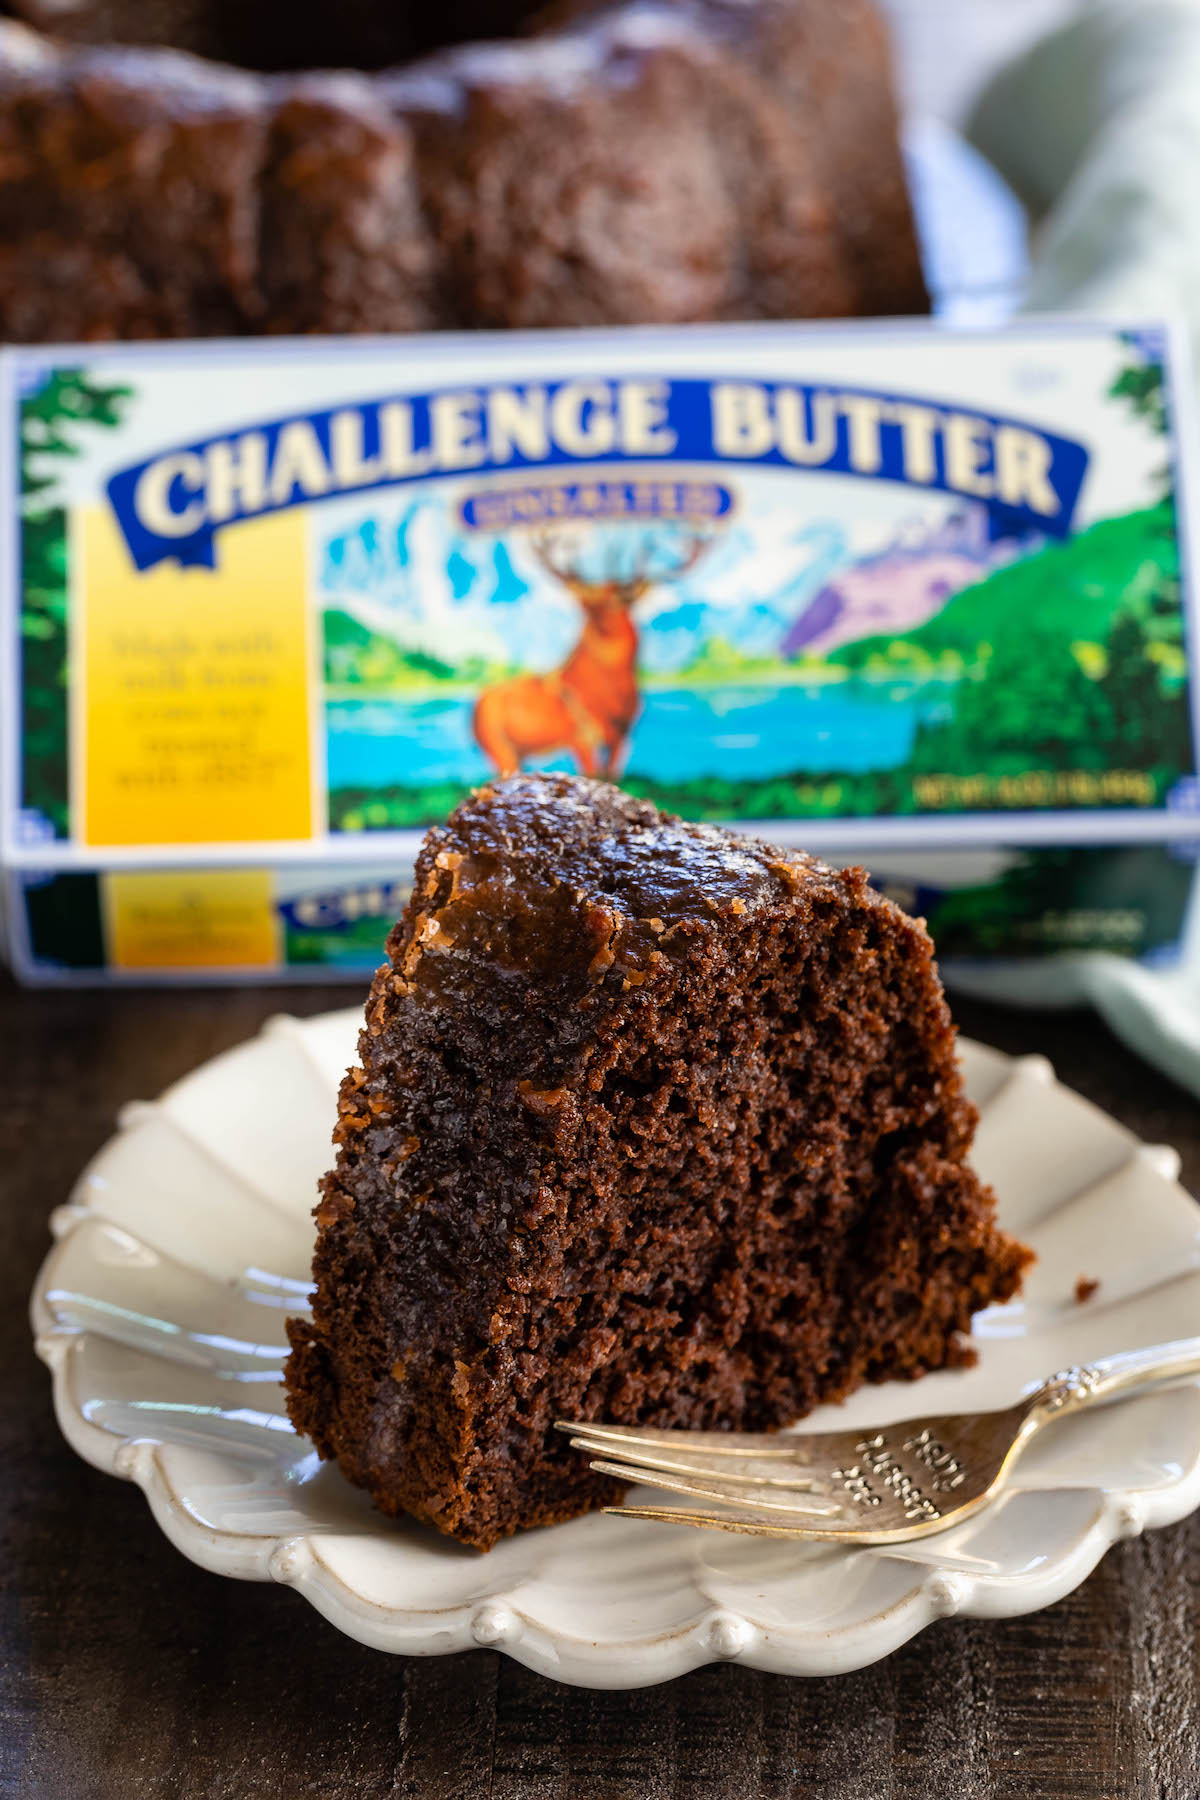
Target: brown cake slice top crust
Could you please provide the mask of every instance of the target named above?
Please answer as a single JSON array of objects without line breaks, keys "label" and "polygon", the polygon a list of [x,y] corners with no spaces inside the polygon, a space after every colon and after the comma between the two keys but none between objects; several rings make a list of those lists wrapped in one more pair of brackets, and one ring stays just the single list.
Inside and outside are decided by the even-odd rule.
[{"label": "brown cake slice top crust", "polygon": [[439,979],[427,966],[427,954],[482,955],[531,975],[577,967],[596,980],[619,961],[644,976],[648,959],[668,954],[682,926],[711,927],[716,919],[740,917],[804,888],[826,891],[842,878],[813,858],[665,816],[654,807],[602,782],[563,776],[519,776],[480,789],[456,811],[451,829],[433,829],[425,840],[416,890],[418,911],[401,970],[416,985]]}]

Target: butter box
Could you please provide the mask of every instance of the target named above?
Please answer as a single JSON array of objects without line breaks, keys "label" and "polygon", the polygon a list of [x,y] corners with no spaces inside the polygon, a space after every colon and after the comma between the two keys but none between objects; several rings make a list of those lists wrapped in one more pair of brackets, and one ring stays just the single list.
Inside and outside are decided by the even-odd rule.
[{"label": "butter box", "polygon": [[[4,730],[0,833],[13,961],[25,975],[115,972],[129,978],[335,967],[342,927],[373,960],[380,941],[360,894],[401,888],[421,832],[478,781],[523,766],[605,774],[687,816],[731,821],[914,884],[913,857],[1000,856],[1000,875],[950,881],[946,894],[999,887],[995,900],[950,908],[956,950],[1012,954],[1004,900],[1024,916],[1031,954],[1103,942],[1132,954],[1168,955],[1186,904],[1187,844],[1200,837],[1193,605],[1185,528],[1194,481],[1183,352],[1176,332],[1156,324],[1030,319],[975,333],[927,323],[729,326],[627,331],[13,349],[0,352],[5,539],[0,706]],[[1087,877],[1138,847],[1153,926],[1086,904]],[[316,894],[358,916],[309,937],[296,905]],[[88,961],[46,923],[91,918]]]}]

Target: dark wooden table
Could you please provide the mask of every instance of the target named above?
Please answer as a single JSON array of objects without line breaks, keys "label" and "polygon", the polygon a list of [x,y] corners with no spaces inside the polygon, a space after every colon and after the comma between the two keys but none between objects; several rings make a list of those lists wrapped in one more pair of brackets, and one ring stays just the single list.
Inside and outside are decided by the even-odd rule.
[{"label": "dark wooden table", "polygon": [[[799,1682],[718,1665],[658,1689],[596,1694],[552,1684],[491,1652],[403,1662],[349,1643],[286,1589],[224,1580],[188,1565],[158,1532],[136,1490],[89,1470],[63,1444],[51,1414],[48,1379],[30,1349],[24,1302],[46,1244],[45,1217],[108,1134],[120,1102],[151,1095],[201,1060],[253,1032],[271,1011],[314,1012],[355,997],[333,989],[22,993],[0,986],[0,1180],[6,1249],[0,1271],[0,1794],[33,1800],[250,1800],[319,1796],[321,1800],[674,1800],[777,1800],[1200,1800],[1200,1517],[1119,1547],[1075,1594],[1046,1612],[1006,1623],[942,1622],[884,1663],[849,1677]],[[1035,1017],[962,1004],[963,1029],[1008,1051],[1044,1050],[1065,1078],[1149,1139],[1177,1144],[1191,1191],[1200,1191],[1200,1106],[1124,1051],[1089,1014]]]}]

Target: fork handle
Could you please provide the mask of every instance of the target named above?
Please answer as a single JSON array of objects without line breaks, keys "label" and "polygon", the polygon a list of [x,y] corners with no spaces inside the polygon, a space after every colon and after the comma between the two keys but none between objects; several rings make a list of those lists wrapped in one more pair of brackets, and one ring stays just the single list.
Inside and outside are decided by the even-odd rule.
[{"label": "fork handle", "polygon": [[1200,1373],[1200,1336],[1117,1354],[1065,1369],[1048,1378],[1029,1397],[1028,1419],[1041,1423],[1119,1395],[1163,1385]]}]

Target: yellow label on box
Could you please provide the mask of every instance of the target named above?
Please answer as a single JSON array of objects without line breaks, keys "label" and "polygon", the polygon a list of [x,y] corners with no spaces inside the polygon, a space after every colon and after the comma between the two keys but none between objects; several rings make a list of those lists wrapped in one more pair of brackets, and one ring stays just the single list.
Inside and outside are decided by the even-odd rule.
[{"label": "yellow label on box", "polygon": [[78,682],[75,779],[82,841],[92,846],[295,840],[314,831],[310,708],[311,662],[304,519],[294,514],[261,518],[224,534],[220,571],[165,563],[148,572],[137,572],[109,512],[89,506],[76,518],[76,620],[72,662]]},{"label": "yellow label on box", "polygon": [[270,871],[236,869],[215,871],[108,872],[102,876],[102,900],[109,966],[124,970],[186,968],[269,968],[278,961],[277,927]]}]

